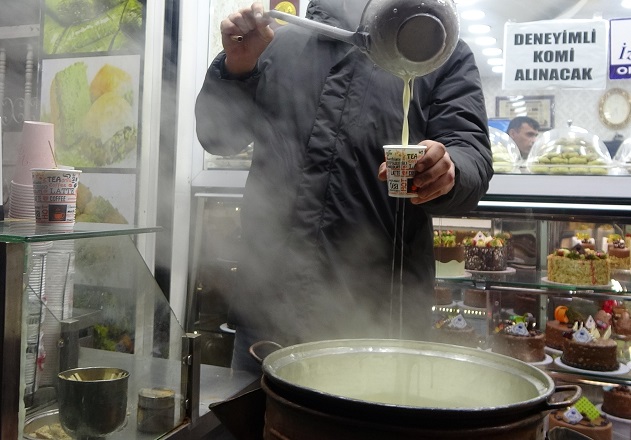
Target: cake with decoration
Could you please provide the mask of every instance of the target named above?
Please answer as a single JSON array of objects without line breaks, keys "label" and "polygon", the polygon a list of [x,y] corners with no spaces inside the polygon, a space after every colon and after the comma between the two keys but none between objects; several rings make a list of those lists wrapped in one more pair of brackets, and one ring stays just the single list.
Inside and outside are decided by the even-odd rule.
[{"label": "cake with decoration", "polygon": [[625,239],[617,234],[610,234],[607,239],[607,252],[609,256],[610,266],[613,269],[622,269],[624,270],[631,269],[631,255],[629,246],[627,246]]},{"label": "cake with decoration", "polygon": [[615,341],[610,339],[611,333],[610,327],[601,335],[596,326],[595,320],[590,316],[584,324],[575,323],[572,330],[572,333],[565,338],[561,360],[566,365],[584,370],[599,371],[615,371],[619,369],[620,365],[617,357],[618,347]]},{"label": "cake with decoration", "polygon": [[595,239],[587,233],[576,233],[574,237],[571,238],[572,243],[572,247],[579,245],[585,249],[595,250]]},{"label": "cake with decoration", "polygon": [[566,338],[571,335],[573,326],[575,322],[580,322],[584,321],[584,317],[577,311],[562,305],[556,307],[554,311],[554,320],[548,320],[546,323],[545,335],[546,333],[546,346],[558,350],[562,350]]},{"label": "cake with decoration", "polygon": [[618,417],[626,419],[631,419],[631,388],[627,386],[621,386],[605,387],[604,389],[603,396],[602,411],[612,416]]},{"label": "cake with decoration", "polygon": [[470,325],[460,313],[456,316],[451,318],[447,317],[441,319],[436,322],[432,330],[433,339],[435,342],[463,346],[475,348],[479,346],[479,336],[476,331],[475,328]]},{"label": "cake with decoration", "polygon": [[465,260],[464,247],[456,242],[456,234],[452,231],[440,231],[434,230],[434,255],[436,270],[436,277],[461,277],[465,275]]},{"label": "cake with decoration", "polygon": [[613,432],[613,426],[610,420],[604,415],[585,397],[581,397],[573,406],[567,409],[560,409],[552,411],[548,417],[548,430],[558,427],[566,428],[577,432],[594,440],[612,440]]},{"label": "cake with decoration", "polygon": [[502,271],[506,270],[507,264],[506,249],[504,245],[504,240],[498,237],[479,232],[473,237],[468,237],[463,240],[463,244],[465,253],[465,269],[477,271]]},{"label": "cake with decoration", "polygon": [[608,285],[611,279],[609,258],[606,253],[598,252],[588,249],[584,249],[579,246],[572,249],[558,249],[553,253],[547,256],[547,281],[573,285]]},{"label": "cake with decoration", "polygon": [[509,356],[525,362],[542,362],[545,358],[545,334],[539,330],[531,328],[527,319],[521,321],[498,329],[493,338],[493,352]]}]

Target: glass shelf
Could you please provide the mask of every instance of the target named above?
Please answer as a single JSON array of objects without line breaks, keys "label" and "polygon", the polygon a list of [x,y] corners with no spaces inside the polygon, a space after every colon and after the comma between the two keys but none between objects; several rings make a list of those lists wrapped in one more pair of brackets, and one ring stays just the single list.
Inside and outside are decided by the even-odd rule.
[{"label": "glass shelf", "polygon": [[23,243],[100,237],[122,235],[130,235],[160,231],[162,227],[152,226],[143,227],[125,224],[113,224],[99,223],[77,222],[70,230],[58,230],[55,226],[51,226],[36,224],[34,220],[9,219],[0,222],[0,242],[13,243]]},{"label": "glass shelf", "polygon": [[452,284],[460,286],[472,286],[487,289],[530,290],[534,293],[561,295],[579,294],[583,296],[601,299],[619,299],[623,296],[627,299],[631,299],[631,270],[618,270],[612,271],[610,286],[576,286],[557,283],[546,282],[547,271],[541,271],[533,269],[517,269],[514,273],[480,274],[474,274],[470,277],[454,278],[436,278],[437,282],[444,284]]}]

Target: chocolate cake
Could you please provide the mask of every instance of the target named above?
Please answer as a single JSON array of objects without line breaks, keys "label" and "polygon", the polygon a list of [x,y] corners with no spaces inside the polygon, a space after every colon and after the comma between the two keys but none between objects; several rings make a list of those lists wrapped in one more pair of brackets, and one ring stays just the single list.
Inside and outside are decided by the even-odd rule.
[{"label": "chocolate cake", "polygon": [[595,420],[591,420],[584,418],[577,423],[573,424],[565,420],[564,414],[566,410],[561,408],[550,413],[548,417],[548,423],[549,429],[556,427],[563,427],[573,430],[594,440],[612,440],[612,423],[605,417],[600,417]]},{"label": "chocolate cake", "polygon": [[509,262],[515,259],[515,253],[513,239],[512,234],[508,232],[502,232],[498,234],[497,233],[497,237],[502,239],[504,242],[504,246],[506,249],[506,258]]},{"label": "chocolate cake", "polygon": [[432,329],[432,338],[435,342],[463,346],[475,348],[479,345],[479,336],[475,330],[461,315],[458,315],[452,319],[448,318],[438,321]]},{"label": "chocolate cake", "polygon": [[538,330],[532,329],[528,330],[524,324],[518,324],[517,325],[506,327],[496,334],[493,339],[493,352],[509,356],[525,362],[542,362],[545,358],[545,334]]},{"label": "chocolate cake", "polygon": [[465,306],[477,308],[485,308],[486,310],[487,304],[486,299],[487,295],[487,291],[483,290],[475,289],[465,289],[463,293],[463,303]]},{"label": "chocolate cake", "polygon": [[612,269],[631,269],[631,256],[630,249],[627,247],[624,239],[614,237],[608,244],[608,252],[610,261],[610,265]]},{"label": "chocolate cake", "polygon": [[572,330],[572,325],[565,323],[560,322],[557,320],[550,320],[546,322],[546,326],[545,335],[546,335],[545,342],[546,346],[558,350],[563,350],[563,346],[566,339],[565,334],[571,334]]},{"label": "chocolate cake", "polygon": [[446,287],[436,286],[434,289],[434,298],[435,296],[434,305],[450,305],[453,301],[453,293],[452,289]]},{"label": "chocolate cake", "polygon": [[606,388],[603,395],[602,411],[612,416],[618,417],[626,419],[631,419],[631,389],[627,386],[617,386],[610,388]]},{"label": "chocolate cake", "polygon": [[591,237],[586,233],[577,233],[572,239],[572,246],[579,245],[584,249],[595,250],[595,238]]},{"label": "chocolate cake", "polygon": [[620,365],[617,356],[618,347],[615,341],[609,339],[611,329],[608,329],[602,337],[596,329],[594,320],[590,317],[584,326],[577,329],[577,325],[575,324],[571,338],[566,338],[563,347],[563,352],[561,356],[561,361],[565,364],[569,366],[586,370],[601,371],[617,371]]},{"label": "chocolate cake", "polygon": [[563,348],[563,353],[561,357],[563,363],[570,366],[586,370],[601,371],[616,371],[620,367],[617,357],[617,345],[615,341],[608,339],[598,339],[588,343],[577,342],[571,339],[567,339]]},{"label": "chocolate cake", "polygon": [[507,264],[506,250],[503,240],[497,237],[486,236],[480,232],[475,237],[465,239],[463,242],[465,253],[465,269],[479,271],[501,271],[506,270]]}]

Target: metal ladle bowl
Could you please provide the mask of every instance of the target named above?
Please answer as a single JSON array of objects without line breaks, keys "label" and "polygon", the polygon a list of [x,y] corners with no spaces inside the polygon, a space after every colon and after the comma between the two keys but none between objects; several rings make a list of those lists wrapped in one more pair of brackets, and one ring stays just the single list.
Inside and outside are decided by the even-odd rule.
[{"label": "metal ladle bowl", "polygon": [[371,0],[366,5],[357,31],[352,32],[275,10],[269,11],[269,16],[303,27],[354,45],[367,54],[372,61],[384,69],[402,78],[408,78],[426,75],[443,65],[454,51],[459,38],[459,18],[453,0]]},{"label": "metal ladle bowl", "polygon": [[58,374],[58,380],[59,420],[62,427],[69,435],[79,440],[86,440],[103,439],[108,435],[120,429],[125,423],[127,415],[127,401],[129,372],[118,368],[104,367],[86,367],[67,370]]}]

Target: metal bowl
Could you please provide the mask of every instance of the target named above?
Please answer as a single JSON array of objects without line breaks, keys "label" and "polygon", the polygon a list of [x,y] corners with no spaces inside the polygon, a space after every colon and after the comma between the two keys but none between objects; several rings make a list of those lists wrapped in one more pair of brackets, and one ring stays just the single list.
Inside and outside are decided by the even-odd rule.
[{"label": "metal bowl", "polygon": [[125,425],[127,413],[127,401],[129,372],[118,368],[102,367],[88,367],[72,369],[59,373],[58,397],[59,403],[59,418],[63,429],[76,439],[101,438],[118,430]]}]

